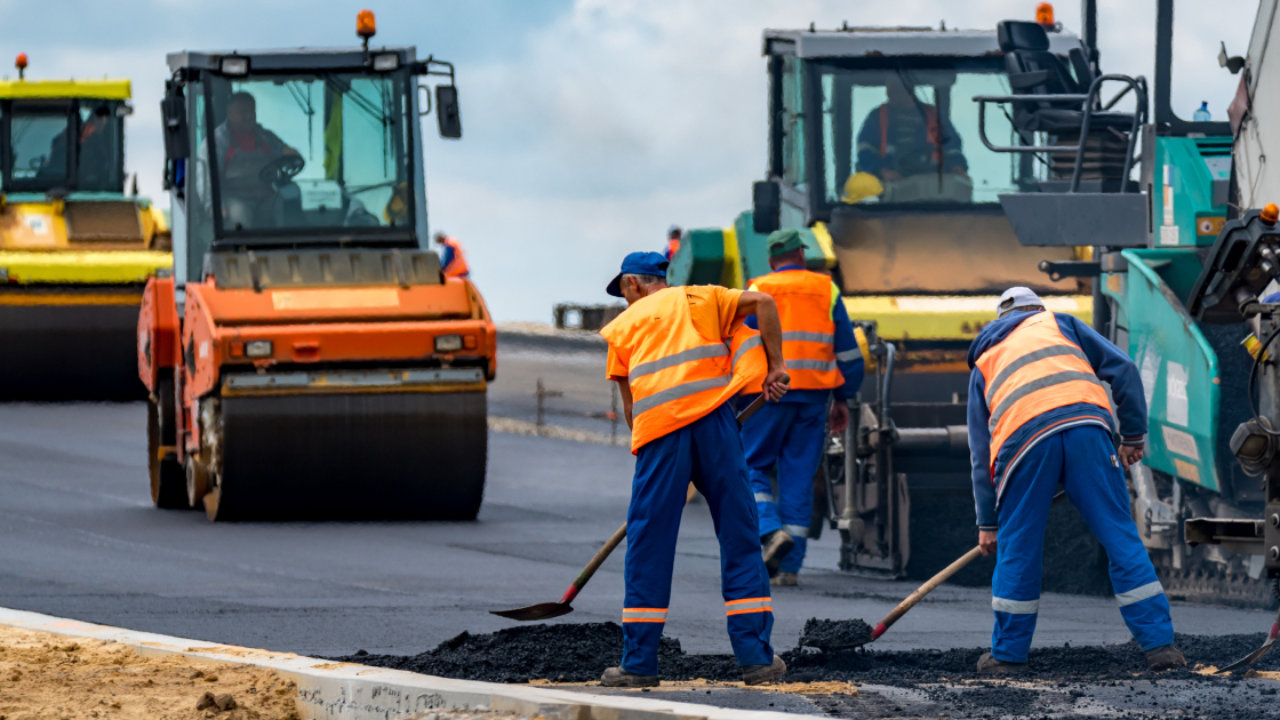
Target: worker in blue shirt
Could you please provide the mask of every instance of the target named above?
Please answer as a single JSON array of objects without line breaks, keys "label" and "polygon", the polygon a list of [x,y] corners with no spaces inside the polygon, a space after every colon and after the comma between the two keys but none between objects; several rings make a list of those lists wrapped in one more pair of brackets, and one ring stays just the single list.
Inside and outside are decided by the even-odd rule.
[{"label": "worker in blue shirt", "polygon": [[[783,356],[791,379],[790,392],[778,403],[767,404],[742,426],[743,442],[759,516],[762,551],[774,585],[797,585],[812,516],[814,477],[820,465],[828,429],[833,435],[845,432],[849,418],[848,400],[856,395],[864,375],[864,357],[838,290],[830,275],[805,269],[804,244],[797,230],[786,229],[773,232],[767,240],[772,272],[754,280],[748,289],[769,294],[777,305],[783,332]],[[759,387],[748,387],[743,393],[759,393]]]},{"label": "worker in blue shirt", "polygon": [[[1072,315],[1049,313],[1040,298],[1026,287],[1012,287],[1001,296],[997,319],[984,327],[969,349],[968,429],[981,553],[998,556],[992,582],[994,625],[991,650],[980,657],[977,670],[995,675],[1024,670],[1037,619],[1047,519],[1054,496],[1060,484],[1108,555],[1111,582],[1122,618],[1146,655],[1149,668],[1158,670],[1185,665],[1185,658],[1175,646],[1169,603],[1133,522],[1123,468],[1142,460],[1147,429],[1147,407],[1139,371],[1124,352]],[[1108,385],[1119,422],[1120,445],[1114,443]]]}]

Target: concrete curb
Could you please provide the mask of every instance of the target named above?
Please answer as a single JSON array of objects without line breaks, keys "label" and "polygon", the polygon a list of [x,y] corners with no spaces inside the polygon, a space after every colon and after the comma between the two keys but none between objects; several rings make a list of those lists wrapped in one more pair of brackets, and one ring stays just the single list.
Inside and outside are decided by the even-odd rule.
[{"label": "concrete curb", "polygon": [[0,625],[121,643],[149,655],[179,655],[194,659],[271,668],[296,683],[299,690],[297,702],[300,717],[318,720],[390,720],[432,710],[486,708],[553,720],[729,720],[795,720],[822,716],[758,711],[747,711],[637,697],[597,695],[564,690],[451,679],[347,663],[340,663],[291,654],[198,641],[95,624],[19,610],[0,608]]}]

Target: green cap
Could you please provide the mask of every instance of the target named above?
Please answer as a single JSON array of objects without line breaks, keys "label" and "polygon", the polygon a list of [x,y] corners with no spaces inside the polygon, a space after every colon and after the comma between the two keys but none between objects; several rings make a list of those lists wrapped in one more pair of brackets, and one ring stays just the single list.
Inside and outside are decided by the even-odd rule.
[{"label": "green cap", "polygon": [[781,229],[773,232],[769,235],[766,241],[770,257],[775,257],[779,255],[797,250],[803,250],[805,246],[798,231],[794,229]]}]

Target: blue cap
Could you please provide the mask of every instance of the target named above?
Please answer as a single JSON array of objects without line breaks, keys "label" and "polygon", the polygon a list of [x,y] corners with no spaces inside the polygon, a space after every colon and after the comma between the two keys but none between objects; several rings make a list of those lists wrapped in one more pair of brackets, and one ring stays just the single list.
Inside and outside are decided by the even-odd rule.
[{"label": "blue cap", "polygon": [[669,263],[661,253],[639,251],[628,254],[623,260],[619,274],[607,285],[606,292],[610,295],[616,297],[623,297],[621,290],[621,280],[623,275],[648,275],[664,277]]}]

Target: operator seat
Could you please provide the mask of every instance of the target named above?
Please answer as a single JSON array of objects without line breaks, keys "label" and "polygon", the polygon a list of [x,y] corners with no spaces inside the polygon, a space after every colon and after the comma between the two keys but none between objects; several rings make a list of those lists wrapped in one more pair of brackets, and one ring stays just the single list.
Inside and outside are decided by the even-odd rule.
[{"label": "operator seat", "polygon": [[[1095,78],[1082,52],[1071,58],[1071,63],[1052,53],[1048,33],[1039,23],[1028,21],[1003,21],[997,25],[997,40],[1003,53],[1012,93],[1020,95],[1087,94]],[[1092,111],[1081,176],[1082,180],[1102,180],[1105,186],[1117,186],[1122,174],[1134,116],[1130,113],[1104,112],[1096,104]],[[1030,145],[1034,133],[1045,133],[1051,145],[1075,145],[1079,143],[1085,113],[1081,101],[1044,101],[1013,102],[1013,126]],[[1070,179],[1074,169],[1075,152],[1048,152],[1051,173],[1055,179]]]}]

